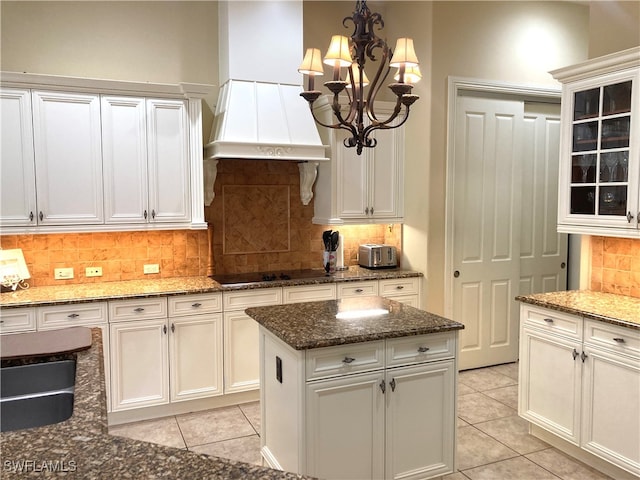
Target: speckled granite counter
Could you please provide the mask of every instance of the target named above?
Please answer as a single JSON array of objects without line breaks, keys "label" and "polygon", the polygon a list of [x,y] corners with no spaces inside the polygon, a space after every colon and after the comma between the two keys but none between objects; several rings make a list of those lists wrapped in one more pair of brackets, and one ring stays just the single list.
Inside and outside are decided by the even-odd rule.
[{"label": "speckled granite counter", "polygon": [[[300,350],[414,335],[419,335],[446,331],[463,329],[465,325],[395,301],[380,297],[364,297],[325,301],[248,308],[245,312],[268,330],[277,336],[294,349]],[[371,313],[351,318],[348,315],[356,311],[361,312],[371,311]],[[386,314],[375,314],[375,311],[386,311]],[[347,316],[339,319],[339,313]]]},{"label": "speckled granite counter", "polygon": [[0,433],[0,447],[2,454],[2,469],[0,475],[3,479],[30,477],[59,477],[90,479],[159,478],[184,479],[300,479],[306,477],[263,467],[195,453],[179,449],[113,436],[107,433],[106,407],[102,355],[101,329],[93,328],[93,347],[77,354],[77,362],[74,412],[70,420],[44,427]]},{"label": "speckled granite counter", "polygon": [[220,291],[241,290],[327,283],[414,277],[422,276],[422,273],[398,269],[370,270],[354,266],[346,270],[327,275],[319,269],[318,277],[296,280],[278,280],[235,285],[222,285],[208,277],[178,277],[174,278],[124,281],[37,287],[19,291],[0,294],[0,308],[6,308],[63,304],[145,297],[204,293]]},{"label": "speckled granite counter", "polygon": [[634,329],[640,329],[640,298],[585,290],[576,290],[572,291],[563,291],[529,295],[515,297],[522,302],[572,314],[578,315],[597,320]]}]

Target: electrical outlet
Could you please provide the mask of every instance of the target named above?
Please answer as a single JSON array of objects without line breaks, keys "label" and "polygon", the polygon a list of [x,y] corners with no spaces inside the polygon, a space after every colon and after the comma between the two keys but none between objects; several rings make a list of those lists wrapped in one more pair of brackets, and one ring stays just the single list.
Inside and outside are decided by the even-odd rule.
[{"label": "electrical outlet", "polygon": [[159,273],[159,265],[157,264],[145,264],[143,268],[144,274],[155,274]]},{"label": "electrical outlet", "polygon": [[55,269],[54,270],[54,277],[56,280],[60,280],[73,279],[74,277],[74,269],[72,268],[57,268]]},{"label": "electrical outlet", "polygon": [[99,277],[103,275],[102,268],[103,267],[87,267],[85,270],[85,276],[88,277]]}]

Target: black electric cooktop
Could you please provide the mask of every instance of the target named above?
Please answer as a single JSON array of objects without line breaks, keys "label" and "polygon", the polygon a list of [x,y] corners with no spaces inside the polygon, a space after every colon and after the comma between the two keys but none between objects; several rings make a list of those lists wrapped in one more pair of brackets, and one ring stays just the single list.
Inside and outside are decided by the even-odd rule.
[{"label": "black electric cooktop", "polygon": [[322,278],[330,275],[321,269],[307,269],[305,270],[290,270],[282,271],[260,272],[246,273],[230,274],[212,275],[211,278],[222,285],[234,285],[248,283],[269,282],[291,280]]}]

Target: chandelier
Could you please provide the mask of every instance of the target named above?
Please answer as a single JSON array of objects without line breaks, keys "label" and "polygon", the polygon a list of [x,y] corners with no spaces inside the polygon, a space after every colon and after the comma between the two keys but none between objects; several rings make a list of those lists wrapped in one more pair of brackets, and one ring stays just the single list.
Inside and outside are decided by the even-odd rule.
[{"label": "chandelier", "polygon": [[[380,30],[385,26],[382,17],[379,13],[372,13],[366,4],[366,0],[357,0],[352,16],[343,18],[343,26],[347,28],[349,22],[353,23],[354,31],[350,38],[339,35],[333,35],[327,53],[322,60],[319,48],[308,48],[298,71],[308,76],[307,89],[300,94],[309,104],[314,121],[327,128],[347,130],[351,135],[343,140],[345,147],[355,147],[359,156],[364,147],[375,147],[377,142],[371,135],[375,130],[397,128],[406,122],[410,107],[419,97],[411,93],[413,86],[421,77],[418,60],[414,50],[413,40],[409,38],[398,38],[394,52],[390,49],[386,42],[374,34],[374,25]],[[336,123],[328,124],[318,119],[313,109],[314,103],[323,93],[315,89],[315,76],[323,75],[323,62],[333,68],[333,79],[323,84],[333,95],[331,107]],[[395,107],[387,119],[381,120],[377,118],[374,108],[374,102],[382,84],[387,80],[392,68],[398,68],[388,88],[396,95]],[[376,61],[376,50],[380,51],[380,61],[375,75],[370,85],[364,69],[367,58],[373,62]],[[348,105],[344,110],[340,103],[340,94],[346,91]],[[405,106],[404,115],[395,123],[402,110]],[[343,68],[346,73],[344,81],[342,76]]]}]

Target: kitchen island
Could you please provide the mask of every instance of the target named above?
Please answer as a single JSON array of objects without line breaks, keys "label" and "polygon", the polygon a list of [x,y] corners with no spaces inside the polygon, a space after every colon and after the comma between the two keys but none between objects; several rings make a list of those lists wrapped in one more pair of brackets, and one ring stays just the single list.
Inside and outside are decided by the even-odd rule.
[{"label": "kitchen island", "polygon": [[261,453],[270,467],[324,478],[432,478],[454,471],[456,421],[457,337],[462,324],[379,296],[248,308],[245,312],[260,324],[261,434]]}]

